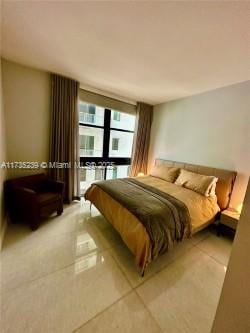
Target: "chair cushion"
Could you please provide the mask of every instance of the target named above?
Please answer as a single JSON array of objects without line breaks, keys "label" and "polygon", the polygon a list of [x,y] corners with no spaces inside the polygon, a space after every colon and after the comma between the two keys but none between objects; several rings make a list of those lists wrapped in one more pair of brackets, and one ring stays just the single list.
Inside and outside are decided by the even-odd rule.
[{"label": "chair cushion", "polygon": [[41,193],[37,193],[37,201],[39,204],[40,205],[46,205],[52,202],[53,202],[57,201],[61,199],[61,195],[57,194],[59,193],[47,192],[43,192]]}]

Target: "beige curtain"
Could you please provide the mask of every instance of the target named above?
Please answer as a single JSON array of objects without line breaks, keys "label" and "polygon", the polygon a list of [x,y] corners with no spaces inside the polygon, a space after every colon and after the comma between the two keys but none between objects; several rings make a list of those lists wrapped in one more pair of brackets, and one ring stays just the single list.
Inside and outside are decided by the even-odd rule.
[{"label": "beige curtain", "polygon": [[78,113],[78,101],[79,83],[75,81],[55,74],[51,74],[51,126],[50,149],[50,162],[57,165],[53,168],[49,169],[50,174],[53,179],[63,181],[65,182],[65,201],[69,203],[75,199],[80,199],[80,193],[79,170],[76,166],[79,161],[79,136]]},{"label": "beige curtain", "polygon": [[133,150],[132,154],[130,172],[130,176],[136,176],[141,173],[147,174],[148,155],[150,139],[150,135],[151,127],[153,116],[153,106],[143,103],[137,103],[136,118],[136,126],[133,144]]}]

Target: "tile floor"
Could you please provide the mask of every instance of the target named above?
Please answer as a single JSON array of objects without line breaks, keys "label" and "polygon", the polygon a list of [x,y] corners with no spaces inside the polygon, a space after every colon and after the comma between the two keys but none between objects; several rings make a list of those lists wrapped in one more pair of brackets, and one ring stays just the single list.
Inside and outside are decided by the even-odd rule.
[{"label": "tile floor", "polygon": [[133,257],[127,249],[116,232],[93,206],[90,214],[89,203],[82,202],[66,207],[63,215],[59,217],[52,217],[42,224],[37,231],[31,232],[25,225],[12,225],[8,228],[1,254],[1,332],[17,333],[30,332],[41,333],[72,332],[131,332],[206,333],[210,332],[232,246],[232,240],[225,237],[218,238],[211,227],[199,233],[192,238],[178,245],[170,252],[162,256],[149,267],[143,279],[138,275]]}]

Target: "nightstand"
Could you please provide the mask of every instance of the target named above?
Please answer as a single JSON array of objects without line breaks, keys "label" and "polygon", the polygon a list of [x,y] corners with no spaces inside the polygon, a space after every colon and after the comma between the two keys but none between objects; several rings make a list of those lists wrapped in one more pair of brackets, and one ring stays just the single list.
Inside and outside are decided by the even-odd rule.
[{"label": "nightstand", "polygon": [[218,231],[218,235],[221,234],[222,228],[224,226],[225,226],[235,231],[237,228],[238,222],[240,218],[240,213],[234,209],[230,208],[227,209],[221,212],[220,221],[219,220]]}]

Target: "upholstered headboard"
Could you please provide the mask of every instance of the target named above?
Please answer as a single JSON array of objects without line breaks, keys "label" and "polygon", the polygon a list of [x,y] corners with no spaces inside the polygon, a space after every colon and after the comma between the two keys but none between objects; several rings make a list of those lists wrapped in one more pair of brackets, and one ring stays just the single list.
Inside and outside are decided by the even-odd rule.
[{"label": "upholstered headboard", "polygon": [[231,171],[227,170],[192,164],[179,162],[160,159],[156,159],[155,162],[156,165],[161,165],[172,166],[188,170],[197,173],[205,175],[209,175],[217,177],[218,181],[216,187],[216,193],[219,207],[223,210],[228,207],[232,192],[237,173],[235,171]]}]

